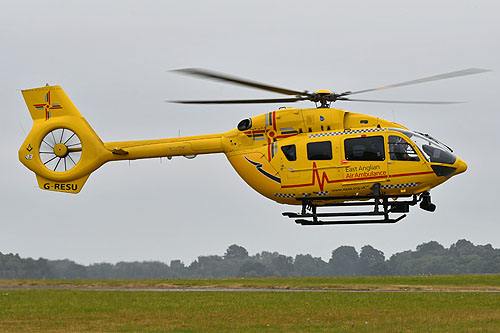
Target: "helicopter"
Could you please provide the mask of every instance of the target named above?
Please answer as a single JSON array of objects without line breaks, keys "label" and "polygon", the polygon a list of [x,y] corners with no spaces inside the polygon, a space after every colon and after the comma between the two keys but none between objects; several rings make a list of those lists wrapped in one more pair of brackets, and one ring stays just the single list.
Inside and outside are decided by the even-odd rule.
[{"label": "helicopter", "polygon": [[169,102],[185,104],[233,104],[315,102],[315,107],[306,109],[282,107],[270,112],[241,120],[236,128],[223,133],[151,140],[103,142],[75,106],[60,86],[46,86],[21,91],[33,121],[33,127],[19,150],[19,161],[35,174],[39,187],[44,190],[78,194],[91,173],[107,162],[150,158],[182,156],[189,158],[204,154],[224,153],[232,166],[244,181],[260,194],[278,203],[300,206],[300,212],[284,212],[283,215],[302,225],[395,223],[406,217],[411,207],[419,203],[421,209],[434,213],[436,205],[431,202],[430,190],[467,170],[467,164],[453,153],[452,149],[428,134],[411,130],[397,123],[369,115],[334,108],[330,105],[337,101],[422,104],[452,104],[460,102],[426,101],[395,101],[351,98],[352,95],[468,75],[483,73],[490,70],[471,68],[375,88],[337,93],[327,90],[311,92],[286,89],[204,69],[184,68],[173,72],[259,89],[290,96],[282,98],[220,100],[177,100]]}]

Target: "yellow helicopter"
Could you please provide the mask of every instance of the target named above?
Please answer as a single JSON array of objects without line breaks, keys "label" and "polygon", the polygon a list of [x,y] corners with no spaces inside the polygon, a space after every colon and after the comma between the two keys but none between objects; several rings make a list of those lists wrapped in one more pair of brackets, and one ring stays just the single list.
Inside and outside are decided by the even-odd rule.
[{"label": "yellow helicopter", "polygon": [[[48,86],[21,91],[33,120],[33,127],[19,150],[19,158],[22,164],[34,172],[41,189],[70,193],[79,193],[90,174],[106,162],[149,158],[181,156],[191,158],[201,154],[224,153],[240,177],[262,195],[281,204],[300,205],[302,211],[282,213],[303,225],[382,223],[395,223],[404,218],[410,207],[420,202],[420,208],[433,212],[436,207],[431,201],[429,190],[467,169],[466,163],[454,155],[450,148],[428,134],[412,131],[401,125],[372,116],[331,108],[331,103],[337,101],[427,104],[451,104],[455,102],[398,101],[354,99],[350,95],[485,72],[489,70],[473,68],[365,90],[336,93],[326,90],[313,92],[289,90],[202,69],[189,68],[175,71],[179,73],[227,82],[287,95],[293,97],[262,99],[172,101],[177,103],[192,104],[288,103],[308,100],[316,103],[316,108],[298,109],[287,107],[239,121],[237,128],[224,133],[152,140],[113,142],[103,142],[73,104],[60,86]],[[319,212],[318,207],[340,207],[341,211]],[[370,211],[360,210],[358,206],[370,207]],[[392,218],[391,214],[398,214],[398,218]]]}]

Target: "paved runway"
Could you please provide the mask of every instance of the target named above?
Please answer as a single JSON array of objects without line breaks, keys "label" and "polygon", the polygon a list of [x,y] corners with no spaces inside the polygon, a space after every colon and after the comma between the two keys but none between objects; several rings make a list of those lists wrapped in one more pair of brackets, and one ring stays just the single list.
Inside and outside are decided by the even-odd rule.
[{"label": "paved runway", "polygon": [[427,290],[405,289],[383,290],[375,289],[371,290],[363,289],[305,289],[263,288],[145,288],[133,287],[129,288],[117,287],[90,287],[68,286],[0,286],[0,290],[6,291],[11,290],[73,290],[96,291],[129,291],[166,292],[324,292],[361,293],[403,293],[407,292],[416,293],[437,293],[441,292],[452,293],[500,293],[500,290]]}]

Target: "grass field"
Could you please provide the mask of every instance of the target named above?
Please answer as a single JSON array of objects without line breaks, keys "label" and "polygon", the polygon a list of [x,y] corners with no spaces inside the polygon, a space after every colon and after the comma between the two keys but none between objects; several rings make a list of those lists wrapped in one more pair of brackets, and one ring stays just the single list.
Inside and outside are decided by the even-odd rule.
[{"label": "grass field", "polygon": [[18,286],[31,287],[58,287],[87,288],[221,288],[250,288],[283,289],[344,290],[394,290],[403,291],[407,290],[436,291],[443,290],[450,291],[457,290],[462,291],[495,290],[500,291],[500,275],[452,275],[448,276],[404,276],[372,277],[316,277],[294,278],[244,278],[222,279],[175,279],[153,280],[0,280],[0,287]]},{"label": "grass field", "polygon": [[[500,283],[500,277],[493,275],[486,276],[353,278],[243,279],[211,280],[103,281],[0,281],[0,286],[36,286],[49,289],[0,289],[0,331],[33,332],[46,331],[58,332],[79,331],[121,332],[140,331],[336,331],[371,332],[375,331],[392,332],[500,332],[500,293],[469,292],[378,292],[319,292],[297,291],[293,292],[181,291],[140,291],[78,290],[83,287],[151,287],[166,286],[225,287],[238,286],[267,288],[332,289],[365,289],[369,285],[385,290],[387,286],[414,286],[418,289],[438,288],[444,290],[449,286],[454,290],[496,290]],[[62,290],[50,289],[62,287],[67,289]]]}]

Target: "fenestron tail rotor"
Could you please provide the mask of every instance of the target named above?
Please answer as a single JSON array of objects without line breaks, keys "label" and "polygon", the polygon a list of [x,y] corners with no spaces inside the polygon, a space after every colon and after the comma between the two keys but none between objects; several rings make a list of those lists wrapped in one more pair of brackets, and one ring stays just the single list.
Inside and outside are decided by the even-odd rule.
[{"label": "fenestron tail rotor", "polygon": [[60,86],[44,86],[21,91],[33,121],[33,127],[19,149],[18,156],[21,163],[36,174],[37,183],[41,189],[69,193],[78,193],[84,185],[90,174],[115,155],[103,145],[102,141],[81,114]]},{"label": "fenestron tail rotor", "polygon": [[314,102],[319,108],[329,107],[332,102],[340,101],[361,102],[392,103],[415,104],[453,104],[462,102],[446,101],[409,101],[387,100],[359,99],[353,99],[346,97],[350,95],[375,91],[411,85],[457,77],[482,73],[490,71],[486,69],[473,68],[436,75],[390,85],[356,91],[347,91],[340,93],[331,92],[327,90],[319,90],[313,93],[305,91],[292,90],[269,85],[203,69],[193,68],[186,68],[172,71],[184,74],[240,85],[287,95],[293,95],[296,97],[286,98],[252,99],[220,100],[178,100],[169,102],[188,104],[243,104],[266,103],[289,103],[307,100]]},{"label": "fenestron tail rotor", "polygon": [[80,139],[76,133],[66,128],[58,128],[47,133],[40,143],[39,154],[41,161],[47,169],[57,172],[65,172],[70,170],[77,165],[81,157],[82,149],[82,144]]}]

